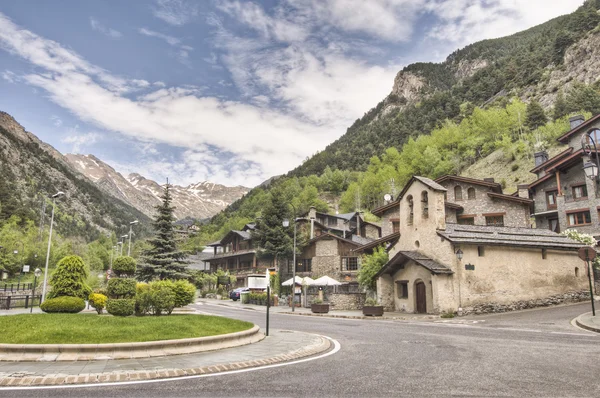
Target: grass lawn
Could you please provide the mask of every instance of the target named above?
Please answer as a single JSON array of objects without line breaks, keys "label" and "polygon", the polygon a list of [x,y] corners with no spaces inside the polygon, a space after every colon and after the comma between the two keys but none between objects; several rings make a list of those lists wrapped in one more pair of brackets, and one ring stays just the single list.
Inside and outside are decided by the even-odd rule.
[{"label": "grass lawn", "polygon": [[19,344],[90,344],[155,341],[211,336],[247,330],[253,327],[252,323],[215,316],[195,315],[184,315],[129,317],[116,317],[107,315],[85,314],[23,314],[23,315],[0,316],[0,343]]}]

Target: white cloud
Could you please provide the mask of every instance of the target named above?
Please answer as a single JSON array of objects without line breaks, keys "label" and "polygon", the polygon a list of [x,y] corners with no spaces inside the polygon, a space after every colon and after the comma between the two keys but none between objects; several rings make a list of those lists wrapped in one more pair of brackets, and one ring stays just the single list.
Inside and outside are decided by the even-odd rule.
[{"label": "white cloud", "polygon": [[90,24],[93,30],[97,31],[111,38],[116,39],[120,38],[122,37],[122,33],[114,29],[106,27],[93,17],[90,17]]},{"label": "white cloud", "polygon": [[181,26],[194,20],[199,15],[198,5],[191,0],[156,0],[156,7],[153,7],[153,12],[154,16],[172,25]]},{"label": "white cloud", "polygon": [[57,127],[61,127],[63,123],[61,119],[57,116],[56,115],[52,115],[50,119],[52,120],[54,126]]},{"label": "white cloud", "polygon": [[8,82],[13,84],[19,81],[19,77],[13,72],[9,70],[4,70],[6,71],[2,72],[2,78]]},{"label": "white cloud", "polygon": [[182,44],[182,41],[178,38],[158,32],[145,28],[139,28],[139,33],[146,36],[158,38],[165,41],[170,45],[176,48],[172,54],[178,61],[187,66],[191,67],[189,60],[189,52],[193,50],[191,46]]},{"label": "white cloud", "polygon": [[82,149],[95,143],[99,140],[101,136],[97,133],[88,133],[82,134],[78,133],[78,126],[74,126],[76,127],[70,129],[70,135],[66,136],[61,140],[63,143],[72,144],[71,153],[81,153]]}]

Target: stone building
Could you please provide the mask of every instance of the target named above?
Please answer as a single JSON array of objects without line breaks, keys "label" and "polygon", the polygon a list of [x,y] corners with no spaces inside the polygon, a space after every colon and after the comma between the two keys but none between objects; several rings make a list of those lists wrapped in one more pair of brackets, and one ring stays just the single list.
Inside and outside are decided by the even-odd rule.
[{"label": "stone building", "polygon": [[[491,304],[511,308],[521,302],[531,300],[540,300],[557,295],[585,291],[587,280],[584,264],[576,255],[580,244],[551,231],[528,228],[484,225],[463,225],[449,222],[446,197],[450,197],[447,188],[432,180],[415,176],[406,185],[394,203],[396,210],[386,210],[398,216],[399,239],[389,250],[389,262],[378,272],[377,291],[379,299],[388,310],[427,313],[454,312],[470,312]],[[457,253],[462,253],[462,258],[457,257]]]},{"label": "stone building", "polygon": [[598,180],[587,178],[583,169],[584,164],[589,161],[596,162],[596,154],[592,149],[594,140],[600,149],[600,114],[586,121],[580,116],[570,118],[571,130],[558,138],[558,142],[569,145],[567,149],[550,159],[545,151],[535,153],[535,167],[530,171],[537,175],[537,180],[528,185],[519,186],[520,191],[525,190],[534,201],[534,209],[533,213],[537,228],[546,229],[557,232],[572,229],[600,237],[600,193],[598,189]]},{"label": "stone building", "polygon": [[357,212],[333,215],[316,211],[316,207],[310,207],[309,213],[297,219],[298,227],[309,232],[310,239],[312,239],[326,233],[333,234],[341,237],[350,239],[354,235],[364,237],[370,239],[377,239],[381,237],[381,228],[378,224],[366,221],[362,217],[361,213]]}]

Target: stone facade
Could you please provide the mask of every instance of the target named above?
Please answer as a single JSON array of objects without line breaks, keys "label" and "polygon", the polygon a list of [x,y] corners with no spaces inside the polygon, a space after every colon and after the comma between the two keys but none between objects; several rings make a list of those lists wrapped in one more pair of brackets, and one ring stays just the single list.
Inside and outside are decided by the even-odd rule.
[{"label": "stone facade", "polygon": [[[456,312],[465,308],[476,308],[493,304],[513,308],[516,301],[524,302],[539,300],[570,292],[586,290],[587,278],[581,261],[577,256],[577,243],[547,231],[539,240],[550,242],[538,244],[536,239],[526,245],[520,244],[522,237],[532,235],[533,229],[479,226],[470,234],[482,237],[453,241],[443,232],[452,230],[446,223],[445,188],[430,180],[413,178],[402,192],[398,202],[400,221],[400,239],[389,251],[390,261],[380,273],[378,281],[378,298],[387,310],[417,312],[417,285],[423,281],[425,288],[426,313]],[[554,247],[550,241],[553,236],[568,241],[561,247]],[[513,236],[515,242],[498,244],[493,242],[507,236]],[[463,254],[462,261],[454,254],[460,249]],[[414,199],[427,196],[427,201]],[[412,260],[419,256],[421,260]]]}]

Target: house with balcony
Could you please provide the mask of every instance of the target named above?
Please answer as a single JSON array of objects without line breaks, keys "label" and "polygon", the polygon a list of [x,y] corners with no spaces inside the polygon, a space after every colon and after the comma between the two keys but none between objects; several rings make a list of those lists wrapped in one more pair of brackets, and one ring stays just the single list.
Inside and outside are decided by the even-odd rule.
[{"label": "house with balcony", "polygon": [[600,114],[586,120],[581,115],[570,118],[571,130],[557,139],[568,147],[550,159],[545,151],[535,152],[535,166],[530,172],[537,174],[537,180],[522,188],[528,190],[529,196],[534,200],[533,215],[537,228],[546,229],[556,232],[572,229],[600,238],[600,195],[597,178],[587,178],[583,167],[590,160],[595,163],[597,154],[594,149],[594,141],[600,149]]}]

